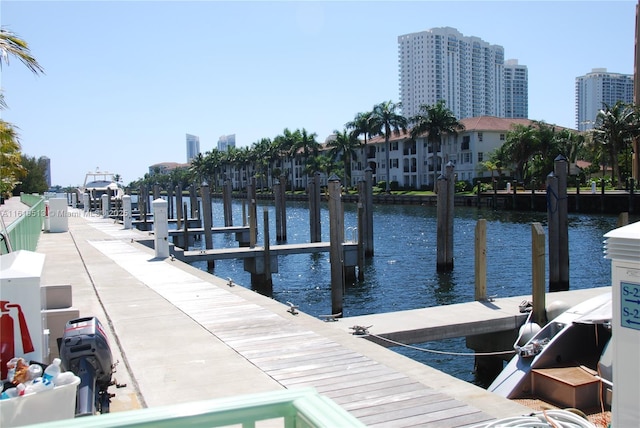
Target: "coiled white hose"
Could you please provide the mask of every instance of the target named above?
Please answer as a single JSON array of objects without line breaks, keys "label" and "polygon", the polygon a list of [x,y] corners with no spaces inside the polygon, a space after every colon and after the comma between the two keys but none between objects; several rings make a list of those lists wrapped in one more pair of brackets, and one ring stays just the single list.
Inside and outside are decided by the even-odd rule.
[{"label": "coiled white hose", "polygon": [[486,424],[475,425],[471,428],[509,428],[513,427],[520,428],[547,428],[551,427],[556,428],[596,428],[596,426],[586,419],[570,411],[564,410],[546,410],[548,411],[532,413],[530,416],[520,416],[510,417],[492,421]]}]

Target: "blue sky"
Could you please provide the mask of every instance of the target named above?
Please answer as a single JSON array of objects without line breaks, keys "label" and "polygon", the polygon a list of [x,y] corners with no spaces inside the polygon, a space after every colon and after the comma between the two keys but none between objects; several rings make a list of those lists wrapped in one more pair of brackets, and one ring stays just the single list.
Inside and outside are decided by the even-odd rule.
[{"label": "blue sky", "polygon": [[574,128],[574,79],[600,66],[611,72],[632,74],[636,1],[430,1],[229,2],[219,1],[20,1],[2,0],[0,4],[0,24],[24,38],[47,74],[36,77],[15,59],[2,69],[1,84],[9,108],[1,113],[3,119],[17,125],[24,154],[50,157],[52,164],[52,182],[64,186],[82,184],[85,172],[98,168],[121,174],[125,184],[143,176],[154,162],[186,162],[185,133],[199,135],[202,152],[213,149],[221,135],[235,134],[238,146],[248,146],[264,137],[273,138],[287,127],[316,133],[320,143],[335,129],[341,130],[358,112],[371,110],[373,105],[388,100],[399,101],[397,50],[397,36],[448,25],[463,33],[505,47],[505,56],[529,67],[529,118]]}]

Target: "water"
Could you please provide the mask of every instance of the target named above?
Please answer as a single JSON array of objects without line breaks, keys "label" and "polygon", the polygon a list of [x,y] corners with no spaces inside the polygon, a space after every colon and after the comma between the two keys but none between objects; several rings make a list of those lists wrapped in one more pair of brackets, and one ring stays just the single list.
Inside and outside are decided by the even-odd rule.
[{"label": "water", "polygon": [[[540,222],[546,230],[547,213],[499,211],[456,206],[454,224],[454,271],[447,273],[436,272],[436,211],[434,207],[399,205],[374,205],[374,257],[367,260],[363,280],[348,285],[344,293],[343,314],[349,316],[404,310],[474,301],[474,244],[476,223],[481,218],[487,219],[487,294],[503,297],[531,294],[531,222]],[[314,316],[331,313],[330,263],[328,253],[281,256],[278,261],[279,271],[273,274],[273,298],[283,303],[291,302],[299,306],[299,310]],[[616,227],[616,216],[575,214],[569,216],[570,265],[570,288],[574,290],[610,285],[611,272],[610,261],[603,257],[603,235]],[[409,348],[393,347],[395,351],[466,381],[480,383],[473,373],[474,357],[433,354]],[[287,202],[287,243],[309,242],[308,204],[304,202]],[[244,271],[242,259],[216,261],[213,274],[250,288],[250,274]],[[473,353],[465,345],[464,337],[416,345],[415,347],[458,353]],[[263,209],[269,210],[271,244],[275,245],[275,209],[272,203],[260,200],[258,208],[258,246],[263,236]],[[354,239],[357,222],[356,204],[345,204],[345,239]],[[238,245],[233,235],[213,235],[214,248],[233,247]],[[329,240],[328,209],[326,203],[321,209],[323,242]],[[223,225],[222,200],[213,200],[214,226]],[[233,201],[234,225],[242,224],[242,202]],[[193,264],[203,270],[207,270],[206,261]]]}]

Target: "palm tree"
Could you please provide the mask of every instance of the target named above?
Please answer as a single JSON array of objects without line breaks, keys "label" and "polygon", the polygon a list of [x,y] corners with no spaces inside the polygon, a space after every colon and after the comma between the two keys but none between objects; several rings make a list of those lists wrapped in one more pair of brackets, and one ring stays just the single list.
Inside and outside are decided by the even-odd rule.
[{"label": "palm tree", "polygon": [[0,28],[0,67],[4,64],[9,64],[9,56],[15,57],[19,60],[30,70],[35,74],[44,73],[44,70],[37,61],[31,54],[28,44],[14,33],[4,28]]},{"label": "palm tree", "polygon": [[319,152],[319,144],[315,139],[317,135],[316,133],[308,134],[305,128],[301,130],[296,130],[295,134],[297,137],[291,148],[291,156],[294,157],[300,151],[302,151],[302,155],[304,162],[304,171],[308,177],[310,175],[314,172],[314,164],[309,160],[316,157],[317,157]]},{"label": "palm tree", "polygon": [[[18,182],[20,177],[25,173],[21,163],[21,147],[18,138],[15,126],[1,119],[0,120],[0,197],[10,193]],[[9,64],[9,57],[12,56],[17,58],[30,70],[35,74],[44,73],[43,69],[37,61],[31,54],[27,43],[12,32],[4,28],[0,28],[0,69],[3,64]],[[0,110],[4,110],[7,106],[3,95],[0,89]]]},{"label": "palm tree", "polygon": [[337,160],[338,156],[342,156],[344,171],[344,185],[347,190],[351,185],[350,176],[351,178],[350,169],[351,161],[357,159],[357,155],[356,148],[360,147],[360,141],[354,132],[349,132],[345,130],[341,132],[334,130],[335,138],[332,138],[327,144],[330,149],[329,154],[333,160]]},{"label": "palm tree", "polygon": [[268,181],[270,164],[272,159],[272,141],[268,138],[262,138],[262,139],[253,143],[251,147],[251,158],[253,162],[255,162],[256,175],[260,180],[260,186],[262,190]]},{"label": "palm tree", "polygon": [[604,109],[599,112],[596,119],[596,125],[594,129],[594,138],[607,148],[610,164],[612,168],[612,180],[616,180],[616,188],[622,188],[622,180],[618,157],[619,154],[625,151],[632,141],[640,135],[640,130],[638,126],[638,118],[635,109],[631,105],[618,101],[615,105],[611,107],[605,104]]},{"label": "palm tree", "polygon": [[408,123],[407,118],[396,112],[401,108],[401,104],[390,101],[386,101],[374,106],[372,114],[372,126],[378,135],[383,135],[385,139],[385,160],[386,182],[386,192],[390,194],[390,164],[389,153],[390,149],[389,142],[392,133],[399,136],[401,131],[406,134]]},{"label": "palm tree", "polygon": [[281,166],[279,171],[275,170],[273,172],[274,178],[281,176],[287,176],[288,172],[285,166],[290,156],[291,149],[297,140],[296,132],[292,132],[287,128],[285,128],[282,134],[275,137],[273,141],[273,148],[275,155]]},{"label": "palm tree", "polygon": [[528,164],[533,155],[537,152],[538,140],[537,133],[533,126],[516,125],[513,129],[507,133],[506,140],[501,149],[501,152],[504,157],[502,162],[514,165],[516,176],[524,181],[529,178],[524,176]]},{"label": "palm tree", "polygon": [[427,134],[427,138],[432,150],[432,162],[434,177],[433,183],[435,187],[438,176],[437,165],[437,154],[441,145],[443,134],[456,135],[460,131],[464,130],[464,126],[446,106],[444,100],[441,100],[432,106],[422,104],[419,108],[419,113],[411,118],[410,121],[414,126],[411,131],[411,136],[414,140],[418,137]]},{"label": "palm tree", "polygon": [[206,176],[205,171],[205,157],[202,153],[198,153],[191,161],[189,168],[189,172],[190,172],[192,179],[199,183],[201,183]]},{"label": "palm tree", "polygon": [[18,183],[25,172],[22,166],[21,157],[20,146],[15,129],[10,123],[0,120],[0,197],[9,196],[11,192]]},{"label": "palm tree", "polygon": [[351,129],[356,138],[363,134],[364,140],[363,150],[365,154],[365,159],[368,159],[367,148],[367,139],[374,135],[379,134],[379,130],[375,128],[376,123],[372,120],[373,114],[372,110],[368,112],[363,112],[357,113],[353,121],[346,123],[345,126],[347,129]]}]

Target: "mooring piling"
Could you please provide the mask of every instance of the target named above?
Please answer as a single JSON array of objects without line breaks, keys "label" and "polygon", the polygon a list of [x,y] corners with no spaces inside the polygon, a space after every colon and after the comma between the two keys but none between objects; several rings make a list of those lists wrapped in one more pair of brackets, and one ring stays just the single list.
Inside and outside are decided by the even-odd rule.
[{"label": "mooring piling", "polygon": [[331,292],[332,314],[343,313],[344,273],[343,259],[344,257],[343,247],[344,237],[344,215],[341,194],[341,184],[337,176],[334,175],[329,178],[328,184],[330,229],[330,254],[331,276]]},{"label": "mooring piling", "polygon": [[310,178],[308,186],[309,208],[310,241],[311,242],[321,242],[321,231],[320,208],[320,201],[321,197],[319,173],[315,172],[313,176]]},{"label": "mooring piling", "polygon": [[[212,234],[211,230],[212,226],[212,212],[211,197],[210,193],[209,186],[205,181],[201,186],[202,212],[202,218],[204,230],[205,242],[205,249],[212,249],[213,247]],[[215,263],[213,260],[207,260],[207,265],[209,270],[213,270]]]}]

